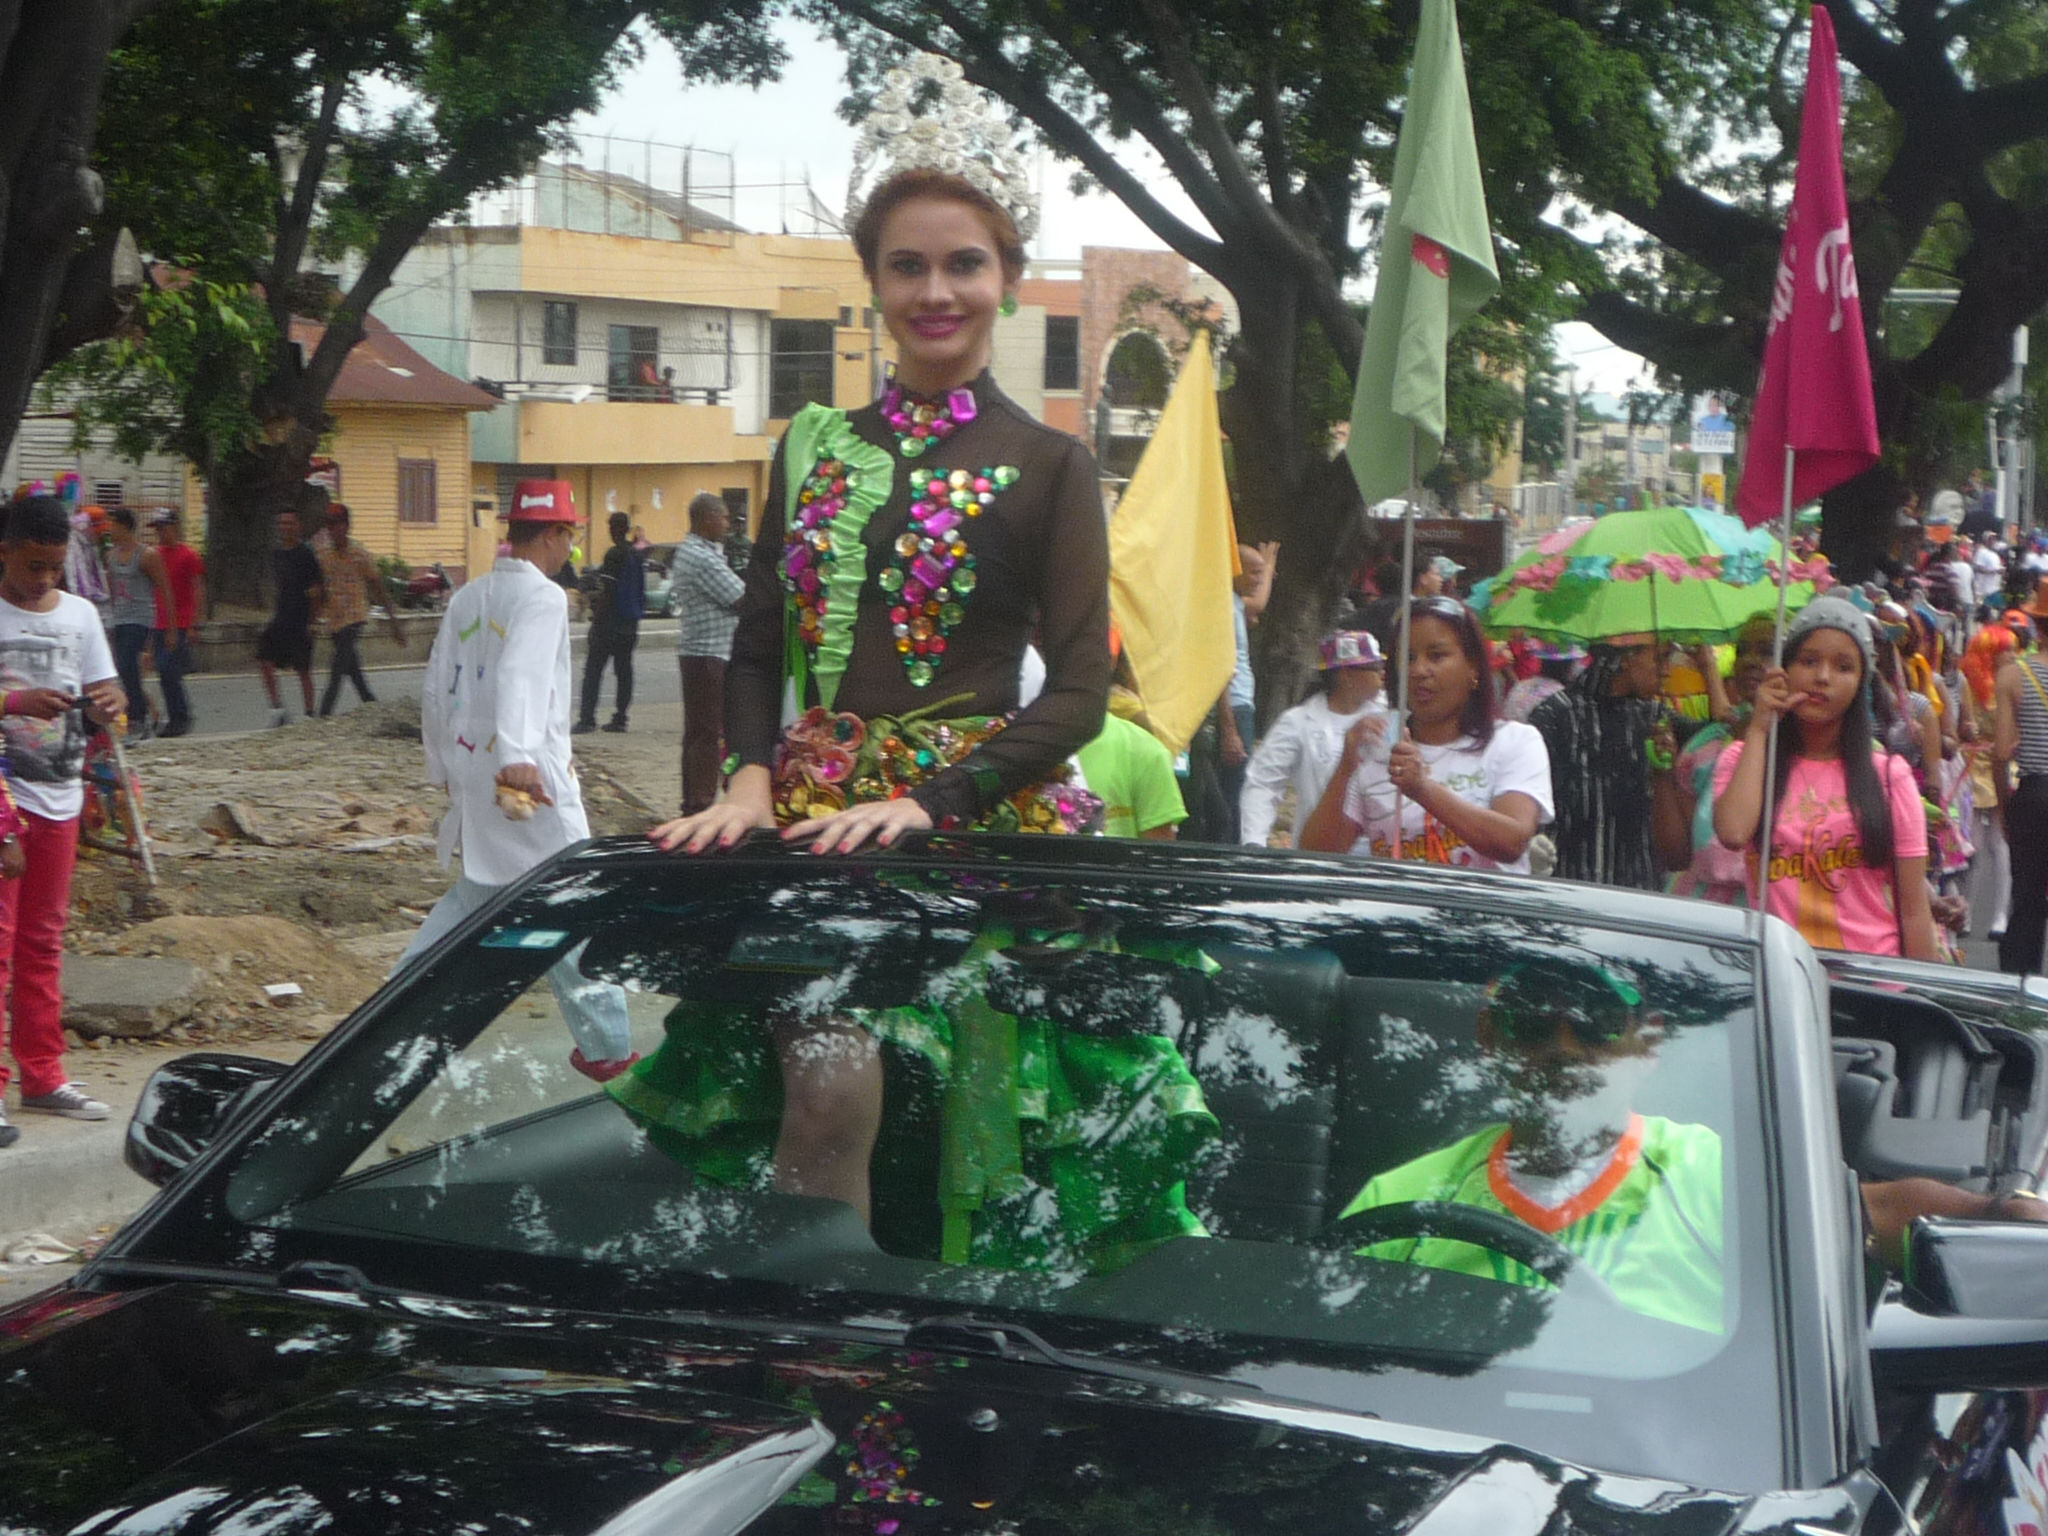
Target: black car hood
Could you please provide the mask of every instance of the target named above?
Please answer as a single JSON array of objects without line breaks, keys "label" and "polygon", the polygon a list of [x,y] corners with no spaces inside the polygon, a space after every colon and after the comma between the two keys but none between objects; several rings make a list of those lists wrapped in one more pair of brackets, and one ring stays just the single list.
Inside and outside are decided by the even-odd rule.
[{"label": "black car hood", "polygon": [[357,1536],[498,1532],[667,1536],[856,1531],[895,1536],[944,1531],[1172,1532],[1176,1536],[1253,1530],[1523,1536],[1564,1529],[1702,1536],[1712,1533],[1851,1529],[1857,1502],[1842,1492],[1744,1498],[1597,1474],[1508,1447],[1350,1416],[1192,1393],[1040,1365],[842,1342],[423,1302],[367,1304],[339,1297],[177,1285],[98,1294],[66,1288],[0,1316],[0,1532],[7,1536]]}]

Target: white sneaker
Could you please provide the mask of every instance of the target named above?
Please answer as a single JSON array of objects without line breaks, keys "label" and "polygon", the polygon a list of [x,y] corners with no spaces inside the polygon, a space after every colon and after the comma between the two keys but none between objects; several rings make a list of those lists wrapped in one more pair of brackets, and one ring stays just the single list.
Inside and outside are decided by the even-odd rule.
[{"label": "white sneaker", "polygon": [[76,1082],[67,1082],[47,1094],[21,1097],[21,1109],[54,1114],[81,1121],[101,1121],[109,1118],[111,1111],[108,1105],[93,1098]]},{"label": "white sneaker", "polygon": [[284,727],[287,723],[287,712],[282,708],[274,708],[269,712],[268,723],[269,727],[273,728]]}]

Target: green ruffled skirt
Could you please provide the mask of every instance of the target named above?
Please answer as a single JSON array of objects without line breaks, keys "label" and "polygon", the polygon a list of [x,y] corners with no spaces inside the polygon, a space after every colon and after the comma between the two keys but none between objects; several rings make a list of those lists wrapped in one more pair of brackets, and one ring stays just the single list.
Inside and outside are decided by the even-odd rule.
[{"label": "green ruffled skirt", "polygon": [[[985,933],[950,975],[935,1001],[850,1015],[889,1047],[882,1056],[899,1107],[907,1098],[937,1113],[886,1112],[873,1163],[877,1234],[891,1251],[952,1262],[1078,1275],[1111,1272],[1168,1238],[1206,1235],[1185,1200],[1185,1176],[1219,1129],[1174,1042],[1156,1034],[1083,1034],[1047,1021],[1004,1014],[988,1004],[979,981],[1000,938]],[[663,1046],[606,1087],[660,1149],[706,1183],[768,1189],[783,1098],[779,1060],[768,1029],[754,1010],[684,1001],[667,1015]],[[886,1205],[937,1213],[936,1223],[889,1224],[883,1217]]]}]

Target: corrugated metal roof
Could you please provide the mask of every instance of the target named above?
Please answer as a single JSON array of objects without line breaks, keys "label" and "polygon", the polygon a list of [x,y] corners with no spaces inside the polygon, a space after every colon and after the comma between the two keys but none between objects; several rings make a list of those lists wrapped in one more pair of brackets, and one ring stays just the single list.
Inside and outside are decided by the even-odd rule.
[{"label": "corrugated metal roof", "polygon": [[[373,316],[366,319],[364,339],[351,351],[328,398],[329,405],[370,405],[413,406],[472,411],[492,410],[500,403],[497,398],[433,365]],[[291,336],[310,358],[326,332],[318,322],[294,318]]]}]

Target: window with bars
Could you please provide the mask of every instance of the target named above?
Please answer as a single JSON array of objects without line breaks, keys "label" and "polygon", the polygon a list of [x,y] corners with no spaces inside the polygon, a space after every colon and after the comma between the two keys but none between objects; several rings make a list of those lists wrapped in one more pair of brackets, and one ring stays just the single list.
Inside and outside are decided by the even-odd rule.
[{"label": "window with bars", "polygon": [[543,362],[548,365],[571,366],[577,362],[577,341],[578,307],[576,303],[565,301],[545,301],[543,317]]},{"label": "window with bars", "polygon": [[94,493],[94,503],[104,508],[110,509],[124,505],[125,489],[123,482],[111,481],[95,482]]},{"label": "window with bars", "polygon": [[836,352],[833,324],[830,320],[772,320],[769,417],[788,420],[807,403],[833,404],[833,375]]},{"label": "window with bars", "polygon": [[1045,322],[1044,374],[1043,387],[1048,390],[1075,390],[1079,388],[1080,369],[1079,350],[1079,316],[1047,315]]},{"label": "window with bars", "polygon": [[431,524],[437,522],[437,497],[436,466],[434,461],[399,459],[397,467],[397,497],[398,519],[400,523]]}]

